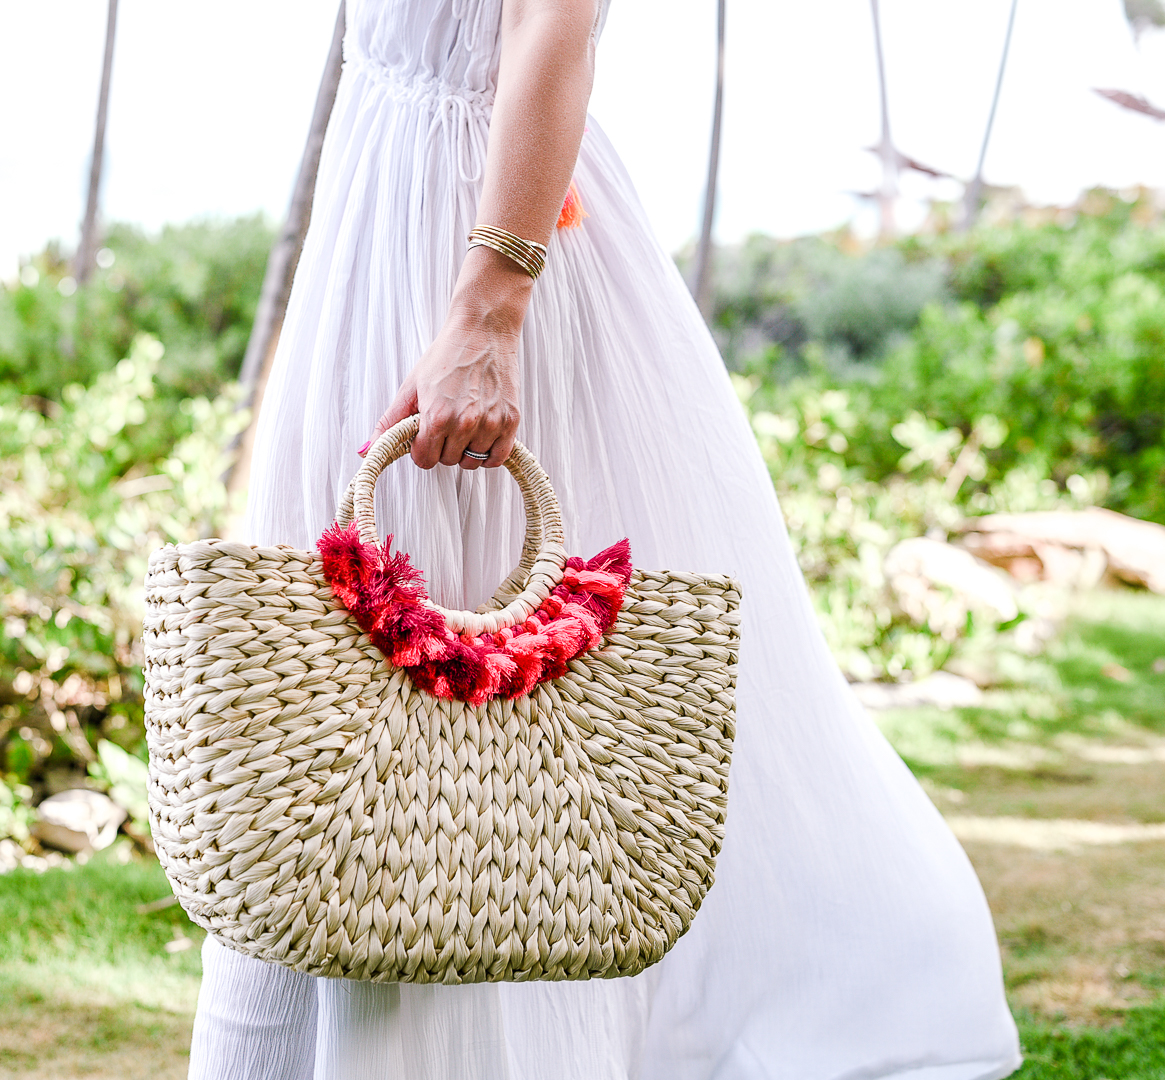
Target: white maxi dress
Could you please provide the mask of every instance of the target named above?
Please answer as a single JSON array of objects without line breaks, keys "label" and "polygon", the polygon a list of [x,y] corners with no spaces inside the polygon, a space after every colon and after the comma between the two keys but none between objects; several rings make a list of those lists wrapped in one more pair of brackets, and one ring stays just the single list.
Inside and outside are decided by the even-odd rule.
[{"label": "white maxi dress", "polygon": [[[673,263],[654,237],[631,183],[596,121],[589,120],[574,177],[588,216],[580,228],[557,230],[521,336],[521,437],[547,470],[563,504],[569,552],[588,557],[627,535],[637,566],[731,573],[743,583],[737,738],[731,774],[727,833],[714,885],[688,933],[660,964],[635,978],[584,982],[447,986],[375,985],[317,979],[244,957],[208,938],[190,1072],[194,1080],[552,1080],[994,1080],[1020,1064],[1016,1031],[1005,1003],[992,920],[973,869],[937,812],[848,691],[816,624],[769,479],[719,355]],[[442,324],[480,194],[498,56],[501,0],[349,0],[344,70],[326,138],[311,222],[259,423],[248,514],[249,540],[311,548],[331,519],[374,423]],[[439,602],[471,609],[488,597],[516,564],[524,525],[517,489],[506,471],[418,470],[407,459],[388,469],[378,488],[378,520],[421,569]]]}]

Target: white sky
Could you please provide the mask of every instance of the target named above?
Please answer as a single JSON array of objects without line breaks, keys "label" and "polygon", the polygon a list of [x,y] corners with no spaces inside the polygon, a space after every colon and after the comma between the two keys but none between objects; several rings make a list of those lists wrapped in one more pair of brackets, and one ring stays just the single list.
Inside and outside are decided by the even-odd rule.
[{"label": "white sky", "polygon": [[[204,0],[196,5],[168,0],[121,0],[111,99],[103,207],[106,218],[135,221],[151,228],[201,215],[232,215],[263,209],[277,220],[285,210],[334,21],[334,0]],[[787,236],[826,229],[855,218],[868,229],[870,212],[848,193],[876,187],[879,168],[865,148],[878,138],[877,91],[868,0],[729,0],[725,124],[717,234],[724,241],[758,230]],[[986,171],[988,183],[1021,185],[1034,202],[1066,202],[1091,185],[1165,187],[1165,125],[1124,111],[1092,94],[1094,86],[1133,90],[1165,106],[1165,32],[1148,32],[1136,49],[1117,0],[1019,0],[1016,31]],[[106,6],[104,0],[0,0],[0,277],[10,278],[19,259],[55,236],[72,247],[81,217],[99,79]],[[664,245],[674,250],[692,236],[699,218],[713,91],[715,0],[615,0],[600,52],[592,112],[621,151]],[[973,172],[1002,44],[1009,0],[881,0],[894,141],[906,154],[959,176]],[[907,194],[952,196],[958,189],[917,179]],[[906,199],[899,215],[908,224],[919,208]]]}]

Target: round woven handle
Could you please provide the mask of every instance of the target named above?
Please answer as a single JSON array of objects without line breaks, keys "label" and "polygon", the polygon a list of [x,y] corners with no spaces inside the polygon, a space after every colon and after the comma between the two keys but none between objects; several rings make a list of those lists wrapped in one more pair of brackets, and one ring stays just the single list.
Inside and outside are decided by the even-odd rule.
[{"label": "round woven handle", "polygon": [[[444,617],[449,628],[456,633],[475,635],[495,632],[525,621],[561,582],[566,558],[561,510],[549,479],[528,449],[518,442],[504,464],[520,486],[526,510],[526,532],[520,564],[498,591],[495,603],[510,595],[514,597],[495,610],[476,612],[445,609],[431,602],[430,606]],[[420,419],[414,415],[400,422],[377,438],[341,500],[335,521],[345,527],[355,518],[362,543],[378,544],[373,497],[375,485],[383,469],[407,453],[419,429]]]}]

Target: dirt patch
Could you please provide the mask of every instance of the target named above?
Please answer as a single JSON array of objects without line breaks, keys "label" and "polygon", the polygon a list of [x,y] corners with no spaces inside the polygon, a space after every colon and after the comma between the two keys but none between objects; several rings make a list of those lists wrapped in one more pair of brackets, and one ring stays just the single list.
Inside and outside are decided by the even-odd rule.
[{"label": "dirt patch", "polygon": [[[1019,829],[1001,829],[994,841],[964,839],[964,845],[979,875],[996,921],[1011,1002],[1041,1019],[1097,1024],[1113,1023],[1130,1007],[1150,1001],[1165,988],[1165,840],[1073,844],[1060,851],[1020,842]],[[1029,821],[1037,832],[1069,813],[1074,822],[1103,822],[1112,833],[1137,837],[1139,825],[1159,823],[1165,813],[1165,762],[1139,760],[1127,765],[1078,760],[1028,772],[987,767],[944,772],[941,786],[933,777],[928,784],[937,803],[949,817]]]},{"label": "dirt patch", "polygon": [[18,990],[8,995],[0,1020],[0,1080],[64,1080],[82,1076],[94,1080],[182,1080],[187,1074],[192,1017],[127,1003],[91,1006],[66,1003],[32,992]]},{"label": "dirt patch", "polygon": [[[1086,759],[1094,749],[1085,743],[1078,753],[1062,752],[1028,768],[1004,767],[991,764],[934,769],[924,783],[936,803],[945,814],[1080,819],[1113,824],[1156,824],[1165,822],[1165,761],[1101,762]],[[1099,753],[1124,749],[1097,742],[1094,747]]]}]

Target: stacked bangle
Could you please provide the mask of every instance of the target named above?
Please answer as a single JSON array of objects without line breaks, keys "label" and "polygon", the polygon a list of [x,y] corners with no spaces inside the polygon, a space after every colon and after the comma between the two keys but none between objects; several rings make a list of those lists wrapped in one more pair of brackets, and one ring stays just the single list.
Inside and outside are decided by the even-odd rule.
[{"label": "stacked bangle", "polygon": [[478,224],[469,233],[469,249],[479,246],[486,246],[509,258],[524,269],[535,280],[546,266],[547,250],[545,245],[523,239],[503,229]]}]

